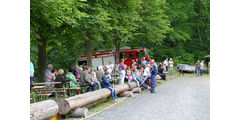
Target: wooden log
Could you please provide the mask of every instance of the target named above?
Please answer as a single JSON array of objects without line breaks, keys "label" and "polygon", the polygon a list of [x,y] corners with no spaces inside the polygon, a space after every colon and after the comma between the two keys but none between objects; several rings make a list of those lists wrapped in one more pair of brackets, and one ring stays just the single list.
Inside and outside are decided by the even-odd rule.
[{"label": "wooden log", "polygon": [[39,102],[31,104],[30,105],[30,120],[41,120],[48,119],[54,116],[58,113],[59,109],[59,107],[57,103],[53,100],[47,100],[45,101]]},{"label": "wooden log", "polygon": [[[84,93],[86,94],[81,94],[71,97],[59,101],[59,113],[61,114],[65,114],[72,110],[77,109],[75,108],[80,108],[87,105],[103,99],[108,97],[111,96],[111,93],[109,89],[105,88],[102,89],[90,92]],[[126,84],[123,84],[115,86],[116,92],[118,94],[124,91],[130,90],[131,88]],[[135,84],[137,83],[132,83]]]},{"label": "wooden log", "polygon": [[[132,91],[125,91],[119,94],[120,97],[126,97],[128,94],[129,96],[128,97],[132,97],[133,93],[132,95]],[[129,95],[129,94],[130,94],[131,95]]]},{"label": "wooden log", "polygon": [[162,80],[156,80],[158,84],[159,83],[163,81]]},{"label": "wooden log", "polygon": [[156,80],[161,80],[161,76],[157,75],[156,78]]},{"label": "wooden log", "polygon": [[140,88],[136,88],[134,92],[135,93],[141,93],[141,88],[139,87]]},{"label": "wooden log", "polygon": [[87,117],[87,116],[89,112],[87,108],[78,108],[70,112],[70,116],[74,118]]},{"label": "wooden log", "polygon": [[130,89],[136,88],[134,87],[137,87],[137,84],[134,82],[131,82],[127,85],[131,88]]}]

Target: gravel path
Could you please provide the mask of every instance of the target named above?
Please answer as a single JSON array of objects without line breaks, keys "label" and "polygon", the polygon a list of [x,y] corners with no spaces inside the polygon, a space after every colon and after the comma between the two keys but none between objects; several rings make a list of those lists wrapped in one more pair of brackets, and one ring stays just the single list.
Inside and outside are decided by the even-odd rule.
[{"label": "gravel path", "polygon": [[199,77],[201,78],[183,78],[179,79],[171,80],[164,84],[155,88],[157,93],[151,94],[147,92],[143,94],[139,94],[132,98],[127,100],[127,103],[118,107],[114,107],[107,110],[101,113],[94,117],[90,118],[90,120],[210,120],[210,89],[209,85],[210,83],[209,78]]}]

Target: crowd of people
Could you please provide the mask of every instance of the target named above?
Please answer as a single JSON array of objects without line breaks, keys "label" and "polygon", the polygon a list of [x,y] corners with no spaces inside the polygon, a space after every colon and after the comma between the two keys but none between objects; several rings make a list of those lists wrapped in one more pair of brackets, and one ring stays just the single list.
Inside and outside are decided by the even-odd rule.
[{"label": "crowd of people", "polygon": [[[80,66],[76,65],[74,69],[70,67],[64,71],[63,69],[56,70],[50,63],[45,71],[44,82],[69,82],[69,87],[72,88],[77,87],[88,86],[86,91],[93,91],[97,89],[107,88],[111,91],[113,99],[117,99],[116,92],[114,88],[114,84],[113,84],[116,79],[119,79],[119,84],[123,84],[126,80],[127,83],[136,82],[138,86],[144,89],[148,89],[151,93],[155,93],[156,81],[156,75],[158,74],[164,80],[166,80],[166,75],[168,72],[168,64],[170,67],[170,71],[174,70],[173,69],[173,62],[171,58],[169,62],[167,58],[163,63],[160,62],[158,67],[154,60],[145,60],[145,56],[136,60],[136,63],[133,59],[131,66],[127,66],[124,62],[124,59],[121,60],[120,64],[114,64],[110,60],[108,65],[102,65],[98,66],[96,70],[93,68],[86,65],[80,67]],[[30,65],[30,85],[32,86],[34,75],[34,70],[32,62]],[[64,86],[61,84],[46,84],[46,87],[51,88],[60,88]]]}]

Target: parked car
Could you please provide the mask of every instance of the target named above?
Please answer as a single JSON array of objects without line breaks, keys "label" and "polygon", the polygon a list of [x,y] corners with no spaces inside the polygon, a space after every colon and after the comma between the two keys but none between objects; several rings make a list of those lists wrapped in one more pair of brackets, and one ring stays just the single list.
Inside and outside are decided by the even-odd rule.
[{"label": "parked car", "polygon": [[[182,64],[178,64],[177,67],[178,71],[179,69],[179,67],[182,66],[183,68],[183,70],[184,72],[188,72],[192,73],[196,71],[195,66],[193,65]],[[207,68],[205,65],[204,69],[204,73],[207,69]]]}]

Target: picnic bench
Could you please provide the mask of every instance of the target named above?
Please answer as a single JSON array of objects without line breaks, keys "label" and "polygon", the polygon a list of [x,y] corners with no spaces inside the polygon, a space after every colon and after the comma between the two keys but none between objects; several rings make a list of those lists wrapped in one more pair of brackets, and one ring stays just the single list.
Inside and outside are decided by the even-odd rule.
[{"label": "picnic bench", "polygon": [[[83,93],[87,92],[87,90],[88,86],[82,86],[78,87],[70,88],[70,86],[69,82],[64,83],[64,84],[61,82],[46,82],[42,83],[33,83],[33,86],[31,91],[31,95],[33,102],[41,101],[43,100],[47,100],[52,93],[55,93],[56,99],[57,101],[60,94],[61,96],[63,93],[64,98],[67,98],[69,96],[74,96],[74,95]],[[45,86],[49,84],[51,84],[55,85],[59,84],[63,84],[63,87],[61,88],[49,87]]]}]

